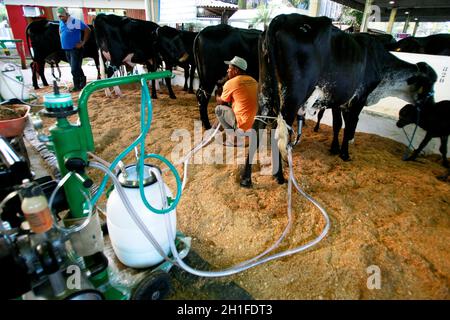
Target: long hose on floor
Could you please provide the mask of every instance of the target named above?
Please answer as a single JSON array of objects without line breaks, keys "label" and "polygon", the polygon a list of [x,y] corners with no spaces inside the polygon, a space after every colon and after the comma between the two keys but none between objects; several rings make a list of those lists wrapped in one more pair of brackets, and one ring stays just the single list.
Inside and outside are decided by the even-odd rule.
[{"label": "long hose on floor", "polygon": [[[308,249],[322,240],[328,232],[330,227],[330,220],[324,208],[316,201],[302,190],[299,186],[294,176],[292,166],[292,147],[288,147],[289,176],[288,185],[288,216],[289,222],[284,232],[275,244],[271,247],[255,257],[232,267],[219,271],[207,271],[197,270],[185,264],[180,256],[176,247],[175,242],[170,241],[170,246],[171,252],[175,260],[169,258],[138,215],[126,196],[121,185],[117,178],[111,171],[115,169],[118,164],[135,146],[140,145],[140,154],[138,163],[139,175],[139,184],[141,196],[144,203],[149,210],[157,214],[164,214],[173,210],[177,205],[187,181],[187,167],[190,159],[196,152],[209,143],[218,131],[220,126],[217,127],[210,136],[205,139],[195,147],[179,162],[184,164],[183,182],[182,183],[177,171],[173,165],[165,158],[159,155],[153,154],[146,155],[144,151],[145,147],[145,138],[150,128],[152,117],[152,105],[146,82],[141,80],[142,91],[141,102],[141,133],[137,139],[123,152],[115,159],[109,168],[100,163],[91,163],[90,166],[101,170],[107,174],[112,180],[120,196],[133,220],[162,257],[166,260],[195,275],[205,277],[218,277],[232,275],[272,260],[300,252]],[[284,238],[289,230],[292,223],[292,185],[319,209],[323,215],[325,220],[325,226],[320,235],[313,240],[304,245],[262,258],[277,247]],[[177,194],[173,203],[168,207],[160,209],[153,208],[148,202],[145,196],[143,188],[144,161],[149,158],[153,158],[164,162],[175,176],[177,185]],[[175,238],[171,229],[170,217],[167,214],[165,217],[167,233],[170,240]],[[92,202],[95,204],[105,187],[106,183],[106,176]],[[155,171],[154,173],[161,186],[164,183],[159,172]],[[161,188],[161,196],[164,201],[166,196]]]}]

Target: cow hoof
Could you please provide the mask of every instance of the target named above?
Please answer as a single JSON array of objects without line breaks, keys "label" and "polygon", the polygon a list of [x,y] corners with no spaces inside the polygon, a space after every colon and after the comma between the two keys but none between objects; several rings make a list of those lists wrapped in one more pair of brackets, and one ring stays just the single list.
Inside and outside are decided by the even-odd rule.
[{"label": "cow hoof", "polygon": [[246,188],[250,188],[252,187],[252,183],[251,178],[241,178],[240,182],[240,186]]},{"label": "cow hoof", "polygon": [[347,155],[343,154],[341,154],[340,157],[342,160],[348,162],[346,161],[351,161],[351,159],[347,153]]},{"label": "cow hoof", "polygon": [[40,89],[40,87],[34,87],[35,91],[36,90]]},{"label": "cow hoof", "polygon": [[335,155],[341,154],[340,153],[340,149],[338,148],[333,148],[333,146],[330,150],[330,154]]},{"label": "cow hoof", "polygon": [[169,94],[169,97],[172,99],[176,99],[176,98],[175,94]]},{"label": "cow hoof", "polygon": [[316,126],[313,130],[314,132],[318,132],[319,130],[318,126],[317,128]]},{"label": "cow hoof", "polygon": [[276,178],[277,183],[281,185],[285,183],[286,183],[286,178],[285,180],[284,176],[280,176],[282,177],[275,175],[274,176],[275,180]]},{"label": "cow hoof", "polygon": [[450,168],[449,162],[447,161],[443,161],[443,166],[446,168]]},{"label": "cow hoof", "polygon": [[152,95],[151,98],[153,99],[157,99],[157,96],[156,95]]},{"label": "cow hoof", "polygon": [[195,93],[192,89],[187,92],[190,94],[195,94]]}]

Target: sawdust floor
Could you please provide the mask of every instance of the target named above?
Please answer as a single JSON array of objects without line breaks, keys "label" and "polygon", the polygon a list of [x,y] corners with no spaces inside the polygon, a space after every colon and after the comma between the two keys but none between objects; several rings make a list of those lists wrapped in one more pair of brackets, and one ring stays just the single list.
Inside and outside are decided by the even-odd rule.
[{"label": "sawdust floor", "polygon": [[[310,250],[266,263],[233,276],[219,280],[234,283],[256,299],[450,299],[450,183],[438,180],[436,176],[446,172],[437,155],[422,157],[416,162],[405,162],[401,160],[405,147],[397,142],[374,135],[357,133],[354,144],[350,146],[352,161],[346,162],[328,152],[332,136],[331,128],[323,124],[318,134],[312,131],[314,122],[308,121],[300,144],[293,152],[295,172],[301,186],[327,209],[331,219],[331,228],[327,238]],[[270,175],[259,174],[257,165],[253,175],[253,189],[243,189],[238,185],[239,168],[237,164],[195,164],[189,166],[189,180],[177,209],[177,228],[185,234],[192,237],[192,249],[214,268],[223,269],[255,256],[273,244],[285,228],[287,221],[287,185],[278,185]],[[103,92],[97,92],[90,98],[88,107],[96,148],[96,154],[110,162],[139,135],[140,90],[129,86],[121,98],[106,98]],[[153,102],[154,110],[151,130],[146,140],[147,153],[159,153],[169,158],[178,141],[171,141],[171,136],[175,129],[185,128],[192,134],[199,113],[195,96],[174,88],[178,99],[170,100],[164,87]],[[316,208],[295,192],[293,197],[294,219],[292,229],[277,251],[295,248],[315,238],[324,227],[324,219]],[[381,289],[368,290],[368,268],[374,265],[380,268]],[[167,176],[166,181],[174,191],[175,187],[173,179]],[[172,298],[200,297],[174,294]],[[213,119],[213,105],[209,104],[210,119]],[[134,154],[126,158],[128,163],[134,162]],[[92,176],[99,180],[100,174],[93,171]],[[213,298],[218,296],[199,295],[203,298]],[[40,89],[41,94],[49,89]]]}]

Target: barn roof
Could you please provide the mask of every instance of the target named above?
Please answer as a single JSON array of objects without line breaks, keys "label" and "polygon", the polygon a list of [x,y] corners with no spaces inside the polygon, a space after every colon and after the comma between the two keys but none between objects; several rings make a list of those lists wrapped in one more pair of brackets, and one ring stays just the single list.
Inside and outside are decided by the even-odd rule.
[{"label": "barn roof", "polygon": [[233,4],[215,0],[197,0],[196,4],[198,8],[199,7],[217,8],[238,9],[238,5]]},{"label": "barn roof", "polygon": [[[450,21],[450,0],[397,0],[393,1],[387,0],[374,0],[372,4],[380,7],[381,21],[388,21],[392,7],[397,7],[397,12],[396,21],[400,22],[405,21],[409,13],[411,19],[417,18],[419,21],[430,22],[445,22]],[[365,0],[333,0],[333,1],[353,8],[364,12]]]}]

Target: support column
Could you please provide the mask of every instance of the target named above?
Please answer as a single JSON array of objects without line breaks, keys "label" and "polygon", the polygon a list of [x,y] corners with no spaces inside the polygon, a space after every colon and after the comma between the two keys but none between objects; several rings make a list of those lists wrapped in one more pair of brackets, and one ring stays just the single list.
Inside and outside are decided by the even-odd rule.
[{"label": "support column", "polygon": [[395,20],[397,12],[397,8],[392,8],[386,32],[389,34],[392,34],[393,27]]},{"label": "support column", "polygon": [[409,13],[406,17],[406,19],[404,25],[402,33],[403,31],[403,33],[407,33],[408,27],[409,27],[410,19],[410,15]]},{"label": "support column", "polygon": [[159,9],[160,1],[161,0],[144,0],[145,14],[146,20],[148,21],[152,21],[157,23],[159,20],[159,15],[160,7]]},{"label": "support column", "polygon": [[320,9],[320,0],[310,0],[309,7],[309,15],[312,17],[317,17],[319,15]]},{"label": "support column", "polygon": [[145,18],[147,21],[151,21],[153,19],[151,19],[153,15],[152,12],[151,0],[144,0],[145,14]]},{"label": "support column", "polygon": [[412,36],[415,36],[419,25],[419,21],[415,21],[414,29],[413,32]]},{"label": "support column", "polygon": [[369,18],[372,12],[371,7],[374,1],[375,0],[366,0],[364,12],[362,21],[360,29],[360,32],[367,32],[368,28]]}]

